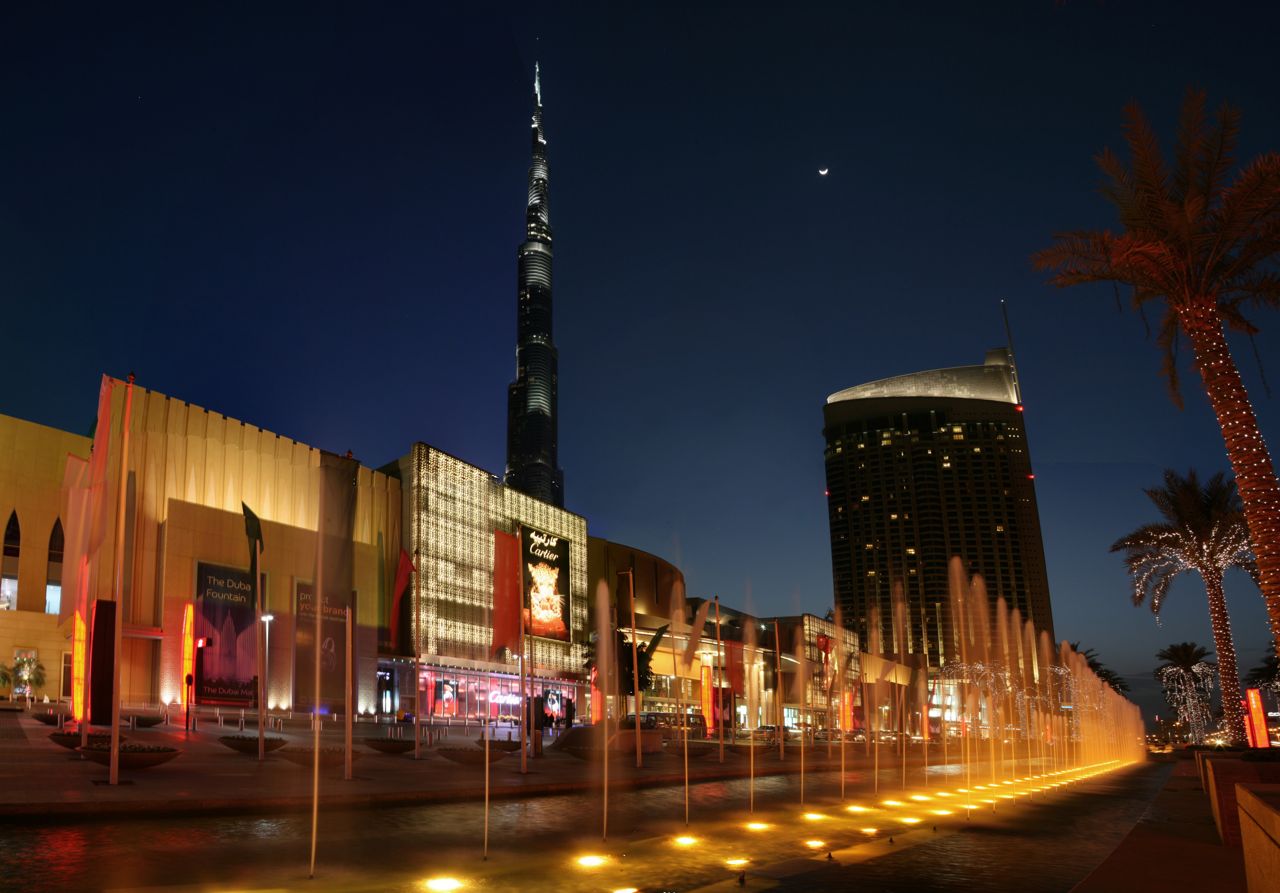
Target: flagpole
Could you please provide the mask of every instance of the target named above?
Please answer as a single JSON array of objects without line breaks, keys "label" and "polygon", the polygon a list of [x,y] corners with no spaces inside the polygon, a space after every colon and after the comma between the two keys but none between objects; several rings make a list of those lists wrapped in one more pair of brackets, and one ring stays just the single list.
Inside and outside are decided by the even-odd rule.
[{"label": "flagpole", "polygon": [[356,707],[353,689],[353,677],[354,621],[352,608],[348,606],[346,612],[345,636],[346,640],[345,681],[344,737],[345,741],[344,780],[351,781],[353,774],[353,731],[354,711]]},{"label": "flagpole", "polygon": [[677,650],[674,634],[672,640],[672,657],[673,683],[676,693],[677,714],[679,718],[683,747],[684,775],[684,802],[685,822],[686,828],[689,823],[689,783],[688,760],[688,739],[682,700],[682,686],[678,666]]},{"label": "flagpole", "polygon": [[629,582],[629,586],[631,621],[631,644],[633,660],[633,683],[634,725],[633,731],[635,743],[636,768],[642,768],[642,760],[640,726],[641,722],[641,689],[638,662],[638,644],[635,597],[634,576],[634,567],[618,573],[627,575]]},{"label": "flagpole", "polygon": [[716,698],[715,709],[718,714],[717,721],[719,744],[719,761],[722,765],[724,761],[724,720],[723,701],[721,695],[724,679],[724,666],[723,645],[721,635],[720,605],[718,595],[714,596],[716,617],[717,663],[718,675],[720,679],[720,686],[716,688]]},{"label": "flagpole", "polygon": [[263,639],[264,626],[263,619],[263,594],[261,590],[261,540],[257,540],[253,545],[257,557],[253,563],[256,624],[258,646],[258,758],[261,763],[265,758],[266,682],[265,678],[266,648]]},{"label": "flagpole", "polygon": [[785,758],[785,726],[784,722],[785,716],[783,704],[783,685],[780,660],[781,646],[779,621],[775,618],[775,689],[776,711],[778,722],[778,739],[780,760]]},{"label": "flagpole", "polygon": [[[485,704],[485,714],[483,718],[484,753],[485,763],[484,790],[484,824],[482,860],[487,861],[489,832],[490,775],[490,758],[489,707],[490,700],[486,699]],[[492,692],[492,676],[489,676],[488,690]]]},{"label": "flagpole", "polygon": [[324,581],[323,577],[325,528],[325,488],[323,480],[324,472],[321,468],[320,496],[317,523],[316,558],[316,577],[313,592],[313,609],[315,620],[313,647],[315,657],[312,711],[313,751],[313,791],[309,879],[314,877],[317,848],[320,751],[320,715],[319,711],[321,670],[321,615],[323,603]]},{"label": "flagpole", "polygon": [[[520,770],[522,775],[527,774],[527,751],[529,744],[527,737],[532,712],[527,699],[526,680],[527,667],[525,653],[525,637],[523,569],[521,569],[521,590],[519,602],[519,611],[520,623],[518,649],[519,656],[521,701],[520,724],[521,755]],[[517,532],[517,554],[522,555],[523,532],[521,527]]]},{"label": "flagpole", "polygon": [[420,664],[415,641],[414,650],[414,675],[415,687],[413,732],[414,736],[414,760],[421,760],[420,745],[421,692],[420,675]]},{"label": "flagpole", "polygon": [[120,473],[118,482],[114,588],[115,611],[110,755],[109,772],[109,785],[119,785],[120,714],[121,702],[121,675],[123,614],[124,545],[126,516],[129,432],[134,374],[128,376],[122,426]]}]

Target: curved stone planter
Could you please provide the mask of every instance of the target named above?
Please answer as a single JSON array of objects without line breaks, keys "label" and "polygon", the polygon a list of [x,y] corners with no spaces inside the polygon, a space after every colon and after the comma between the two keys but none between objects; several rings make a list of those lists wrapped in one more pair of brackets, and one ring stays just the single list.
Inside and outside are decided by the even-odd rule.
[{"label": "curved stone planter", "polygon": [[[312,748],[290,747],[285,747],[277,751],[278,755],[291,762],[301,766],[308,767],[313,766],[313,752]],[[320,751],[320,766],[330,768],[344,765],[345,749],[341,747],[322,747]],[[352,755],[353,761],[360,758],[361,752],[353,749]]]},{"label": "curved stone planter", "polygon": [[[258,752],[258,736],[236,735],[234,736],[222,736],[217,739],[224,746],[243,754],[257,757]],[[266,752],[272,752],[282,748],[287,744],[287,740],[277,736],[267,736],[264,741],[264,748]]]},{"label": "curved stone planter", "polygon": [[[81,743],[81,736],[78,731],[68,732],[50,732],[49,739],[63,747],[74,750],[79,748]],[[90,733],[87,738],[90,746],[101,744],[109,747],[111,734],[103,733]],[[124,741],[126,736],[121,735],[119,740]]]},{"label": "curved stone planter", "polygon": [[[172,760],[183,752],[179,749],[161,746],[134,745],[121,745],[119,757],[119,765],[121,769],[134,770],[149,768]],[[86,758],[103,765],[110,765],[110,746],[92,744],[86,747],[77,748]]]},{"label": "curved stone planter", "polygon": [[[451,747],[437,748],[435,752],[444,758],[459,764],[477,766],[483,765],[485,760],[485,751],[478,749]],[[496,749],[491,749],[488,754],[490,764],[507,756],[507,751]]]},{"label": "curved stone planter", "polygon": [[401,755],[410,752],[414,749],[414,742],[410,739],[369,738],[361,742],[366,746],[385,755]]},{"label": "curved stone planter", "polygon": [[[490,739],[489,746],[491,750],[500,750],[509,753],[518,753],[522,744],[518,739],[514,740],[500,739]],[[475,741],[477,746],[482,749],[486,746],[483,737]]]}]

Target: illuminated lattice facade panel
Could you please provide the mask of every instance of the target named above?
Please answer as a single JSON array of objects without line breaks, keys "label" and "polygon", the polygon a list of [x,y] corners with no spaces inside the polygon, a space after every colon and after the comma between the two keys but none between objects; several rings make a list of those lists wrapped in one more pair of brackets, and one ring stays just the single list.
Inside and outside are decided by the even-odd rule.
[{"label": "illuminated lattice facade panel", "polygon": [[494,530],[514,533],[522,523],[563,538],[570,543],[570,642],[529,637],[533,666],[539,674],[579,676],[583,673],[587,619],[587,532],[584,518],[505,487],[489,473],[424,444],[419,444],[400,462],[405,493],[405,527],[417,570],[413,582],[413,644],[424,660],[514,672],[518,665],[514,655],[506,654],[490,659]]}]

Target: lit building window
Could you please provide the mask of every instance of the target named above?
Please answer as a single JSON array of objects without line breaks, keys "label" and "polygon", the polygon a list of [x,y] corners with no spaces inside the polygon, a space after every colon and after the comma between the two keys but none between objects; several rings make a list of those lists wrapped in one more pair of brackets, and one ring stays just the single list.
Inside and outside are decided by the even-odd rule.
[{"label": "lit building window", "polygon": [[64,545],[64,538],[62,524],[57,519],[50,534],[46,583],[45,613],[56,614],[60,611],[62,566]]},{"label": "lit building window", "polygon": [[16,610],[18,605],[18,566],[21,534],[16,510],[11,513],[5,528],[3,544],[3,555],[0,559],[0,610]]}]

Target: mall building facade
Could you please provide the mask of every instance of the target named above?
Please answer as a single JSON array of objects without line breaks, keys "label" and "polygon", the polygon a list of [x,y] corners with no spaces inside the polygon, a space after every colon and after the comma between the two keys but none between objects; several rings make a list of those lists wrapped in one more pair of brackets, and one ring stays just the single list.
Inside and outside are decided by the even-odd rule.
[{"label": "mall building facade", "polygon": [[[708,611],[692,661],[683,661],[700,599],[685,599],[681,569],[643,550],[589,536],[586,518],[507,486],[497,475],[419,442],[400,459],[379,468],[359,466],[352,539],[355,707],[360,714],[411,714],[418,702],[425,717],[458,722],[515,717],[521,684],[519,656],[507,648],[491,654],[495,532],[550,538],[563,544],[564,620],[562,634],[526,637],[531,689],[553,716],[587,719],[604,706],[593,700],[588,662],[598,591],[606,592],[612,622],[630,639],[634,594],[636,639],[643,645],[668,626],[654,663],[655,686],[643,696],[645,711],[703,713],[709,729],[774,723],[779,689],[772,669],[782,663],[788,723],[824,706],[828,690],[815,675],[798,704],[788,671],[795,664],[792,632],[783,631],[783,657],[774,654],[771,623],[721,605],[718,646],[714,611]],[[69,456],[88,461],[92,450],[104,450],[106,477],[100,498],[112,520],[88,568],[87,601],[116,599],[113,570],[118,536],[122,537],[122,701],[127,707],[183,706],[193,696],[187,687],[207,577],[250,579],[244,505],[261,520],[264,547],[260,564],[268,623],[266,690],[270,710],[308,710],[299,690],[314,663],[305,641],[311,622],[298,623],[315,574],[321,450],[231,417],[134,385],[130,400],[127,455],[121,460],[127,383],[107,378],[106,419],[91,438],[0,415],[0,520],[6,527],[0,589],[0,662],[33,655],[46,667],[46,683],[36,696],[71,699],[74,619],[62,620],[64,474]],[[209,665],[234,661],[250,639],[226,619],[204,657]],[[808,616],[782,621],[803,626],[810,673],[823,673],[814,646],[835,632],[827,622]],[[401,600],[393,591],[402,549],[416,569]],[[123,486],[124,523],[117,532],[114,516]],[[616,716],[634,708],[618,700],[608,708]]]}]

